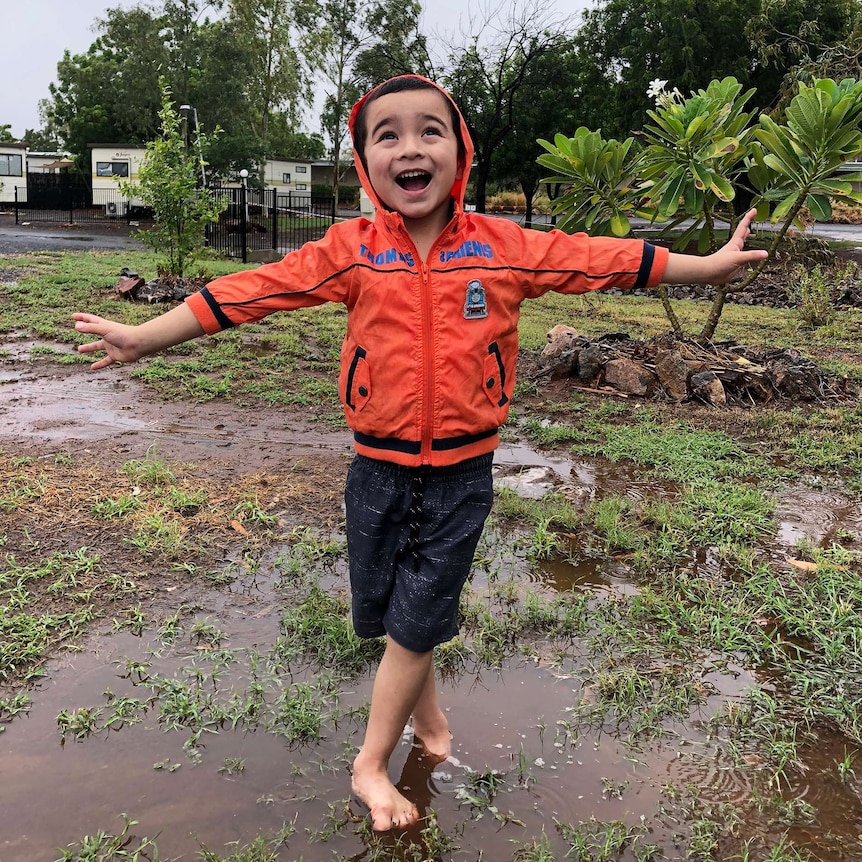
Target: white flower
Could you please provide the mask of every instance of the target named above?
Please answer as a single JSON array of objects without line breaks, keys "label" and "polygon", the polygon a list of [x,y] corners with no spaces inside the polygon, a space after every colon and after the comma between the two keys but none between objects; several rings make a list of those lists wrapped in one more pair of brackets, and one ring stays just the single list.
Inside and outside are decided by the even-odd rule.
[{"label": "white flower", "polygon": [[667,83],[667,80],[655,79],[650,82],[647,94],[650,98],[656,98],[662,94]]}]

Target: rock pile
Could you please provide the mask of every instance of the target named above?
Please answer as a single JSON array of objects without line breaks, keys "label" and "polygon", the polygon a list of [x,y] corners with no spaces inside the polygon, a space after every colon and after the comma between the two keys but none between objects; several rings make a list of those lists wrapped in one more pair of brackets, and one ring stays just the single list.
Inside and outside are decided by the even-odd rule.
[{"label": "rock pile", "polygon": [[179,302],[183,300],[206,283],[206,279],[196,278],[182,278],[160,272],[157,278],[147,281],[137,273],[123,267],[115,287],[121,297],[131,301],[154,303],[161,302]]},{"label": "rock pile", "polygon": [[647,341],[636,341],[621,333],[611,333],[591,341],[568,326],[557,325],[548,334],[548,343],[542,352],[534,377],[571,378],[578,389],[604,394],[666,399],[678,402],[695,401],[719,407],[730,404],[747,406],[760,405],[782,398],[806,402],[822,402],[830,400],[848,400],[856,396],[848,390],[847,380],[829,379],[814,362],[789,349],[770,349],[759,354],[745,347],[729,342],[705,347],[667,334]]}]

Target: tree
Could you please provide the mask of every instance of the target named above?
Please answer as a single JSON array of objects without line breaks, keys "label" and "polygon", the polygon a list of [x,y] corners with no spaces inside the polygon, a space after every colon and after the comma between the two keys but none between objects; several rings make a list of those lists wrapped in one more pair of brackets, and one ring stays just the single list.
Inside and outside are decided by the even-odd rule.
[{"label": "tree", "polygon": [[269,136],[267,144],[267,157],[289,157],[295,159],[316,160],[321,159],[325,156],[326,148],[322,135],[314,133],[297,132],[294,126],[284,114],[275,114],[270,123]]},{"label": "tree", "polygon": [[297,0],[297,19],[302,31],[300,42],[305,61],[311,71],[324,78],[327,87],[321,121],[330,142],[330,150],[333,163],[333,190],[336,208],[338,204],[339,187],[349,111],[359,94],[359,89],[353,78],[353,63],[368,41],[367,17],[372,8],[369,0]]},{"label": "tree", "polygon": [[147,143],[147,155],[139,170],[139,183],[121,183],[121,190],[126,196],[139,198],[154,212],[154,226],[149,230],[140,232],[139,237],[156,252],[167,256],[167,273],[181,277],[203,247],[205,226],[217,219],[226,202],[215,197],[210,189],[199,187],[198,181],[202,157],[206,165],[205,157],[213,137],[203,134],[200,128],[195,129],[193,141],[189,147],[184,131],[182,119],[174,107],[170,90],[163,80],[160,116],[162,135]]},{"label": "tree", "polygon": [[354,66],[354,80],[359,90],[366,91],[389,78],[408,73],[419,74],[432,79],[436,76],[428,50],[427,37],[421,32],[419,24],[422,8],[418,0],[381,0],[370,8],[367,18],[367,27],[371,41],[368,47],[358,53]]},{"label": "tree", "polygon": [[[705,342],[713,339],[728,294],[746,289],[759,276],[793,223],[800,227],[798,216],[804,206],[815,220],[829,219],[833,200],[860,206],[862,194],[852,186],[862,180],[862,173],[841,174],[842,165],[862,155],[862,82],[847,78],[839,83],[829,79],[816,80],[810,87],[802,83],[786,110],[786,124],[779,124],[763,112],[755,126],[747,124],[751,116],[742,110],[754,90],[742,93],[740,84],[729,77],[685,98],[676,92],[659,99],[644,137],[648,145],[632,163],[626,159],[633,137],[618,145],[616,141],[605,142],[595,133],[581,128],[570,141],[560,134],[539,162],[570,182],[564,223],[567,231],[589,226],[593,233],[627,234],[631,227],[625,214],[651,208],[656,221],[693,218],[696,224],[683,234],[680,244],[685,244],[697,230],[702,251],[713,251],[717,245],[711,216],[719,201],[729,205],[734,195],[732,180],[743,170],[755,192],[759,216],[777,223],[766,258],[739,282],[716,286],[715,298],[698,339]],[[662,296],[672,326],[681,334],[665,292]],[[734,217],[727,206],[725,212],[734,228]]]},{"label": "tree", "polygon": [[253,59],[249,42],[244,38],[241,25],[236,21],[227,17],[202,28],[197,44],[200,52],[197,70],[191,81],[191,91],[185,103],[194,105],[203,124],[208,127],[218,125],[222,131],[209,149],[207,174],[216,182],[234,176],[242,169],[253,170],[267,158],[265,148],[256,131],[259,124],[252,101],[248,97],[248,84],[253,78]]},{"label": "tree", "polygon": [[581,51],[582,67],[579,84],[583,100],[583,124],[621,138],[639,128],[644,111],[650,107],[647,92],[651,80],[660,79],[684,93],[705,87],[711,80],[734,76],[745,89],[754,87],[764,109],[777,104],[785,75],[804,58],[819,57],[825,47],[841,45],[850,29],[853,10],[859,5],[852,0],[606,0],[584,14],[584,24],[575,37]]},{"label": "tree", "polygon": [[829,77],[837,80],[862,77],[860,58],[862,32],[862,10],[856,0],[804,0],[764,0],[759,11],[747,25],[746,31],[758,61],[752,83],[760,91],[778,95],[765,104],[778,107],[779,113],[795,95],[799,80],[810,84],[816,79]]},{"label": "tree", "polygon": [[66,51],[57,68],[57,83],[50,85],[51,100],[46,107],[46,119],[60,135],[66,149],[76,156],[80,166],[89,171],[88,144],[98,142],[141,144],[150,139],[158,132],[159,91],[158,68],[169,68],[170,56],[162,38],[160,21],[141,8],[108,10],[106,18],[98,23],[102,33],[85,54],[73,55]]},{"label": "tree", "polygon": [[[279,111],[286,111],[287,116],[295,120],[298,115],[298,105],[302,83],[299,57],[292,43],[290,24],[292,17],[288,0],[229,0],[231,20],[237,25],[236,30],[241,33],[248,52],[250,71],[247,94],[254,131],[266,152],[269,135],[269,128],[274,114]],[[259,169],[263,179],[263,163]]]},{"label": "tree", "polygon": [[515,127],[515,113],[518,94],[525,88],[531,68],[544,55],[559,48],[562,36],[558,30],[539,28],[536,21],[547,19],[544,3],[539,2],[527,7],[513,6],[506,22],[492,26],[488,20],[482,24],[467,47],[453,50],[450,69],[441,77],[443,82],[461,109],[475,146],[475,194],[477,211],[485,212],[487,185],[494,154]]},{"label": "tree", "polygon": [[[161,9],[111,9],[98,24],[99,36],[84,55],[65,55],[58,67],[58,81],[45,108],[46,129],[56,134],[89,172],[87,144],[102,141],[143,145],[158,133],[161,97],[158,79],[161,73],[179,105],[194,105],[202,122],[211,126],[218,124],[224,131],[212,145],[210,175],[225,176],[240,168],[261,164],[266,156],[265,138],[271,117],[285,109],[297,114],[297,91],[290,67],[297,60],[288,43],[285,48],[283,19],[269,0],[236,0],[237,15],[211,22],[203,13],[219,5],[198,0],[164,0]],[[268,10],[278,17],[272,28],[262,16]]]},{"label": "tree", "polygon": [[11,124],[0,124],[0,142],[5,143],[15,141],[14,137],[11,132]]},{"label": "tree", "polygon": [[584,13],[584,24],[575,37],[580,50],[582,69],[580,80],[584,125],[623,138],[640,127],[644,113],[651,105],[647,94],[650,81],[661,78],[684,93],[706,86],[711,80],[733,76],[745,87],[750,86],[755,52],[743,35],[748,22],[759,10],[763,0],[609,0]]},{"label": "tree", "polygon": [[159,21],[163,40],[170,58],[169,65],[161,69],[161,74],[166,75],[177,104],[194,104],[195,90],[201,67],[202,44],[204,34],[210,23],[208,19],[201,22],[202,17],[209,8],[220,9],[224,0],[164,0],[161,12],[156,16]]},{"label": "tree", "polygon": [[528,68],[523,86],[515,93],[513,117],[514,124],[511,132],[494,154],[492,164],[493,175],[517,180],[526,199],[526,225],[532,225],[533,200],[547,171],[536,160],[542,150],[539,140],[552,137],[557,130],[574,130],[577,125],[577,96],[568,83],[574,79],[578,53],[571,42],[561,42],[559,47],[542,55]]}]

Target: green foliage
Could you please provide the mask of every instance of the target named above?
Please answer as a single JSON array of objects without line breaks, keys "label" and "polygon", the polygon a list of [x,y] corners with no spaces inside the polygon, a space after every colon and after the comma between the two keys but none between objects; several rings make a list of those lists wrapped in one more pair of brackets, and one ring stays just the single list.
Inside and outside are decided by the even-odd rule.
[{"label": "green foliage", "polygon": [[[575,36],[580,56],[577,90],[580,122],[590,128],[602,128],[608,136],[621,137],[640,127],[642,115],[649,106],[647,92],[650,80],[667,79],[685,93],[706,86],[709,81],[734,76],[745,89],[756,88],[761,105],[776,105],[783,86],[796,86],[798,64],[821,59],[854,58],[858,70],[858,40],[852,40],[853,22],[858,13],[858,4],[837,0],[763,2],[759,0],[605,0],[590,5]],[[820,70],[818,77],[843,77],[856,71],[837,72],[827,67]]]},{"label": "green foliage", "polygon": [[65,147],[76,156],[79,165],[88,175],[90,171],[88,144],[99,141],[138,144],[150,139],[158,130],[157,114],[159,102],[158,88],[159,70],[171,67],[170,51],[161,31],[161,21],[153,14],[140,8],[109,10],[98,24],[99,36],[85,53],[73,55],[67,50],[57,65],[57,83],[49,86],[51,97],[45,105],[48,128],[58,133]]},{"label": "green foliage", "polygon": [[[475,38],[451,60],[452,66],[442,77],[442,82],[460,108],[470,132],[475,149],[475,166],[473,171],[476,207],[479,212],[485,211],[488,180],[495,152],[507,141],[516,125],[515,113],[518,102],[532,94],[534,88],[528,82],[545,73],[539,67],[546,56],[561,51],[563,44],[563,34],[546,29],[541,21],[531,19],[524,14],[518,21],[513,14],[509,20],[498,20],[494,38]],[[558,76],[554,86],[568,77],[566,73]]]},{"label": "green foliage", "polygon": [[139,172],[140,183],[120,183],[121,190],[126,196],[139,198],[154,211],[154,228],[139,233],[140,238],[153,250],[166,255],[166,269],[170,274],[182,277],[204,247],[204,227],[217,220],[226,203],[206,188],[198,188],[198,177],[213,136],[207,136],[195,127],[193,146],[188,146],[182,131],[183,120],[173,106],[169,88],[163,83],[161,117],[162,136],[147,144],[147,154]]},{"label": "green foliage", "polygon": [[543,174],[542,166],[535,160],[541,151],[540,138],[551,138],[559,129],[570,130],[579,126],[577,94],[575,88],[579,58],[571,41],[564,41],[557,50],[545,52],[526,67],[523,84],[514,94],[512,115],[513,127],[505,142],[494,153],[492,166],[495,174],[518,182],[524,195],[527,208],[526,226],[530,226],[534,197],[539,189]]},{"label": "green foliage", "polygon": [[[633,139],[604,141],[599,133],[580,128],[572,140],[557,134],[554,146],[542,141],[549,154],[540,156],[539,163],[557,172],[548,182],[568,180],[570,187],[557,209],[565,214],[559,226],[565,230],[588,229],[592,232],[625,236],[629,231],[628,214],[647,214],[654,221],[667,223],[669,230],[689,218],[693,222],[677,237],[675,247],[686,248],[695,238],[701,254],[718,248],[714,217],[719,210],[733,224],[736,219],[731,207],[736,187],[745,181],[754,189],[759,215],[781,224],[771,240],[768,257],[735,285],[719,285],[698,339],[712,340],[729,292],[748,288],[775,253],[790,226],[796,222],[804,206],[817,221],[831,217],[831,201],[862,205],[862,192],[854,191],[852,183],[862,181],[862,173],[838,174],[844,164],[862,154],[862,82],[846,79],[839,83],[829,79],[816,80],[813,86],[802,84],[787,108],[785,125],[761,113],[758,125],[749,125],[752,115],[743,109],[755,91],[743,92],[738,80],[728,77],[684,98],[677,89],[665,94],[663,81],[653,81],[650,90],[657,98],[656,108],[647,112],[650,121],[642,134],[647,145],[638,157],[628,162]],[[666,293],[663,306],[675,332],[684,334]]]},{"label": "green foliage", "polygon": [[[619,137],[639,128],[643,114],[650,107],[648,91],[650,81],[657,79],[671,80],[683,93],[705,86],[710,80],[733,76],[747,87],[754,85],[757,68],[752,56],[752,50],[743,34],[748,21],[763,4],[758,0],[605,0],[584,13],[584,24],[575,36],[581,54],[581,122],[591,128],[601,128],[611,135]],[[769,103],[771,93],[765,93]]]},{"label": "green foliage", "polygon": [[354,66],[354,77],[360,89],[367,90],[390,77],[407,73],[417,73],[431,78],[432,63],[429,56],[426,36],[420,31],[420,20],[423,5],[416,0],[380,0],[368,11],[367,26],[373,42],[358,54]]},{"label": "green foliage", "polygon": [[752,148],[754,162],[749,175],[765,203],[763,215],[770,209],[772,222],[784,221],[787,226],[796,219],[804,205],[819,222],[831,217],[831,200],[857,205],[862,204],[862,193],[853,190],[852,183],[862,181],[862,173],[837,175],[838,168],[862,153],[862,132],[858,129],[862,115],[862,82],[846,79],[839,83],[830,79],[820,79],[811,86],[802,84],[786,111],[786,124],[781,126],[764,113],[754,133],[758,142]]},{"label": "green foliage", "polygon": [[742,87],[736,79],[729,77],[712,83],[685,99],[676,89],[671,93],[658,92],[656,109],[646,111],[651,121],[645,127],[644,137],[647,144],[636,166],[640,190],[646,197],[646,210],[656,221],[694,219],[694,223],[677,240],[676,247],[685,248],[696,234],[700,252],[715,250],[712,214],[718,205],[730,203],[735,195],[733,185],[744,170],[751,130],[748,125],[751,115],[742,110],[755,91],[742,92]]},{"label": "green foliage", "polygon": [[834,284],[819,264],[812,268],[802,265],[797,266],[792,276],[788,281],[787,293],[795,301],[797,313],[804,324],[812,328],[828,324],[835,318],[837,311],[832,294]]},{"label": "green foliage", "polygon": [[[347,122],[351,106],[361,94],[351,75],[352,67],[367,40],[367,18],[371,5],[370,0],[298,0],[294,8],[298,24],[302,30],[301,47],[306,63],[326,88],[321,122],[330,142],[332,159],[336,167],[340,164],[347,137]],[[340,170],[336,169],[333,175],[333,185],[336,207],[339,199]]]},{"label": "green foliage", "polygon": [[295,120],[302,84],[299,57],[291,42],[290,28],[292,23],[291,4],[286,0],[234,0],[230,4],[231,17],[246,53],[252,85],[246,94],[253,123],[264,146],[268,144],[270,120],[278,109],[288,105],[288,114],[285,119]]},{"label": "green foliage", "polygon": [[569,183],[569,189],[556,200],[553,212],[563,217],[556,222],[559,229],[570,232],[580,230],[602,235],[627,236],[632,228],[628,217],[634,210],[638,200],[635,165],[638,151],[633,137],[619,143],[616,139],[604,140],[599,132],[580,127],[572,138],[557,134],[552,144],[545,140],[538,141],[548,152],[539,156],[538,163],[556,173],[542,180],[547,183]]}]

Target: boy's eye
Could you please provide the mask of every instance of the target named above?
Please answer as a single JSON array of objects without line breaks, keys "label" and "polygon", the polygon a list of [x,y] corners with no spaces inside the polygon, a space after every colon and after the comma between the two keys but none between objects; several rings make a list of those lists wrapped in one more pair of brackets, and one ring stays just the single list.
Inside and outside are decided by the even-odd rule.
[{"label": "boy's eye", "polygon": [[436,127],[428,127],[423,134],[428,135],[436,135],[438,136],[443,134],[440,129]]}]

